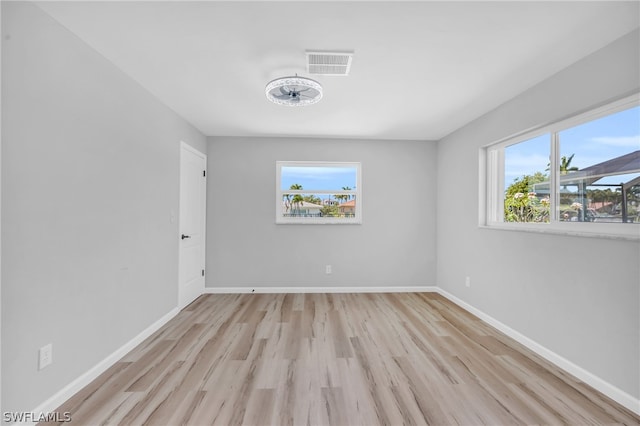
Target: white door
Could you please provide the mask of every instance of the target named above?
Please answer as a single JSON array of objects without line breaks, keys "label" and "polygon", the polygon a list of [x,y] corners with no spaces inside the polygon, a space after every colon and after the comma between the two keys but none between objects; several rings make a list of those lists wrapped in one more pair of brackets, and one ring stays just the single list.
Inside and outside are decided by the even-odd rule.
[{"label": "white door", "polygon": [[183,308],[203,293],[205,278],[205,223],[206,201],[206,156],[185,143],[181,141],[180,172],[180,202],[179,225],[179,309]]}]

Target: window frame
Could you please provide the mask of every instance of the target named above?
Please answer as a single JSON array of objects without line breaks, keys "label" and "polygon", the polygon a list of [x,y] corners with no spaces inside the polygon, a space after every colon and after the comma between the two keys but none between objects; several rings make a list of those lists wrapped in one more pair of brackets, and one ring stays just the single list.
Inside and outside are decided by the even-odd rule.
[{"label": "window frame", "polygon": [[[362,225],[362,167],[360,162],[310,161],[276,161],[276,195],[275,200],[276,220],[276,224],[310,224],[314,225],[337,224],[344,225],[353,224]],[[354,189],[350,190],[314,190],[310,189],[294,190],[283,190],[281,187],[282,167],[323,167],[352,168],[356,168],[356,185]],[[353,195],[357,201],[355,212],[353,217],[297,217],[293,216],[287,217],[283,216],[283,197],[284,193],[317,194],[342,194]]]},{"label": "window frame", "polygon": [[[480,199],[479,226],[494,229],[524,231],[593,237],[640,240],[640,223],[626,223],[568,222],[559,220],[559,178],[560,146],[558,134],[563,131],[640,105],[640,92],[630,96],[549,124],[511,136],[482,147],[479,154],[480,166]],[[550,214],[548,223],[516,222],[504,222],[504,215],[504,148],[542,135],[550,133],[550,187],[554,189],[550,195]]]}]

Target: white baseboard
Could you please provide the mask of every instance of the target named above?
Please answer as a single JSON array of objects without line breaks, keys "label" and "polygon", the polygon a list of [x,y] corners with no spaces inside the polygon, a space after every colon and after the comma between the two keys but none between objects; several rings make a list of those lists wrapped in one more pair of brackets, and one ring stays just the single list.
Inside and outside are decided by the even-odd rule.
[{"label": "white baseboard", "polygon": [[[170,320],[177,315],[180,309],[174,308],[121,347],[100,362],[92,368],[70,383],[30,412],[38,414],[52,412],[105,371],[117,362],[129,352],[159,329]],[[31,425],[35,423],[19,423],[22,425]]]},{"label": "white baseboard", "polygon": [[543,358],[557,366],[635,413],[640,415],[640,399],[637,399],[606,381],[575,364],[538,343],[504,324],[448,292],[437,287],[437,292],[462,308],[466,310],[511,338],[522,344]]},{"label": "white baseboard", "polygon": [[204,294],[224,294],[247,293],[395,293],[418,292],[437,292],[438,288],[434,286],[410,286],[398,287],[386,286],[382,287],[372,286],[329,287],[328,287],[325,286],[321,287],[205,287]]}]

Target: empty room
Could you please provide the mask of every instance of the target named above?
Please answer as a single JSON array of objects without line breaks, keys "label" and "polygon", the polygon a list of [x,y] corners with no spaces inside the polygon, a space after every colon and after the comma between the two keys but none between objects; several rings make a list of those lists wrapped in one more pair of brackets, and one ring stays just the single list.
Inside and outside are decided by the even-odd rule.
[{"label": "empty room", "polygon": [[3,424],[154,425],[441,425],[640,424],[640,1],[537,2],[517,1],[1,1],[1,306],[0,410]]}]

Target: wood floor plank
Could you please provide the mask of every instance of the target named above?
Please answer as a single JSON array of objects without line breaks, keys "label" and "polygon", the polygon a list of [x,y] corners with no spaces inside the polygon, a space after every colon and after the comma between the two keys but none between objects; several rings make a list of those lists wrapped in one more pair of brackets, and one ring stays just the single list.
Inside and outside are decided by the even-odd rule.
[{"label": "wood floor plank", "polygon": [[182,310],[178,315],[56,410],[70,412],[73,425],[362,425],[551,425],[559,424],[584,425],[640,425],[640,417],[535,354],[440,295],[432,293],[366,294],[248,294],[204,295]]},{"label": "wood floor plank", "polygon": [[294,294],[289,293],[282,296],[282,304],[280,310],[281,311],[280,322],[285,322],[285,323],[290,321],[290,317],[293,310],[293,304]]},{"label": "wood floor plank", "polygon": [[275,395],[275,389],[254,389],[250,395],[247,405],[247,409],[242,420],[242,424],[249,426],[260,426],[266,424],[272,424],[273,406]]},{"label": "wood floor plank", "polygon": [[373,402],[373,409],[376,415],[377,421],[381,424],[393,424],[388,411],[392,407],[385,403],[386,399],[384,394],[385,388],[384,384],[376,380],[376,375],[369,359],[367,351],[365,351],[358,337],[351,337],[350,339],[356,358],[360,364],[360,368],[363,374],[363,378],[368,388],[368,392]]},{"label": "wood floor plank", "polygon": [[444,425],[452,423],[452,420],[442,408],[443,397],[437,387],[429,387],[420,377],[415,368],[410,361],[405,358],[396,358],[395,361],[405,376],[411,393],[420,411],[422,422],[429,424]]},{"label": "wood floor plank", "polygon": [[[182,373],[181,369],[186,369],[184,362],[179,361],[172,364],[170,369],[164,372],[162,378],[146,391],[142,393],[143,397],[139,401],[127,414],[122,421],[123,424],[132,424],[149,423],[151,417],[155,414],[157,410],[163,408],[172,403],[175,404],[178,402],[171,399],[171,391],[179,380],[179,374]],[[93,413],[93,417],[96,418],[96,413]]]},{"label": "wood floor plank", "polygon": [[227,419],[222,417],[223,415],[223,408],[225,405],[225,400],[228,396],[228,394],[217,392],[205,391],[201,402],[197,405],[189,415],[188,421],[183,424],[192,425],[228,425]]},{"label": "wood floor plank", "polygon": [[285,426],[294,426],[294,418],[295,408],[297,404],[297,399],[305,397],[298,395],[296,391],[296,360],[283,360],[277,363],[278,374],[274,386],[276,390],[276,399],[274,405],[274,410],[278,415],[278,423]]},{"label": "wood floor plank", "polygon": [[[104,412],[102,421],[95,424],[99,424],[102,426],[115,425],[119,425],[123,424],[124,417],[140,402],[140,400],[144,398],[144,394],[140,393],[123,393],[121,398],[122,402],[118,405],[117,401],[119,400],[115,397],[110,405],[111,410]],[[73,422],[77,422],[77,420]]]},{"label": "wood floor plank", "polygon": [[322,403],[322,424],[343,425],[349,424],[348,419],[348,412],[344,403],[344,397],[342,388],[338,387],[321,387]]},{"label": "wood floor plank", "polygon": [[[149,371],[134,381],[126,390],[126,392],[142,392],[147,390],[170,366],[176,360],[182,360],[181,354],[189,351],[197,338],[202,332],[205,327],[203,324],[193,324],[179,339],[175,341],[167,355],[163,357],[156,357],[155,361],[159,360]],[[144,362],[144,359],[137,362]]]},{"label": "wood floor plank", "polygon": [[266,315],[266,311],[260,310],[262,311],[257,311],[249,318],[242,331],[242,335],[236,345],[231,355],[231,359],[246,360],[251,350],[256,342],[264,340],[265,339],[257,339],[256,335],[258,327]]},{"label": "wood floor plank", "polygon": [[310,338],[315,337],[314,329],[314,325],[316,313],[316,305],[314,299],[314,295],[305,295],[304,304],[304,308],[301,320],[302,322],[300,332],[301,337]]},{"label": "wood floor plank", "polygon": [[348,358],[352,356],[352,350],[348,339],[345,330],[342,318],[341,319],[340,311],[333,310],[328,313],[328,319],[334,344],[335,353],[338,358]]}]

